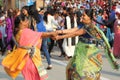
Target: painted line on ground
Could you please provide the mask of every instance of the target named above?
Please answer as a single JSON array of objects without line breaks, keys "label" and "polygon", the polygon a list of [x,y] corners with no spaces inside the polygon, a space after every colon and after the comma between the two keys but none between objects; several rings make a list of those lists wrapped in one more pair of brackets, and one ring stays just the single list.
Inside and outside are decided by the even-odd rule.
[{"label": "painted line on ground", "polygon": [[[51,61],[55,62],[63,66],[67,66],[67,63],[65,63],[59,60],[53,59],[51,57]],[[110,79],[103,77],[99,78],[102,80],[110,80]]]}]

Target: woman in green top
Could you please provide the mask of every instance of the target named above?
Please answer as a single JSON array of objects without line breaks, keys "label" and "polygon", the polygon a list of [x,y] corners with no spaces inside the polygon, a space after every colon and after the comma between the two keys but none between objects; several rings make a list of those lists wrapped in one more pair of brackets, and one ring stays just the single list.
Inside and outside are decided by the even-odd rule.
[{"label": "woman in green top", "polygon": [[[76,46],[75,50],[74,55],[68,64],[66,68],[66,76],[67,80],[100,80],[100,72],[102,67],[101,50],[97,47],[96,46],[94,43],[90,43],[90,38],[94,38],[95,41],[99,41],[99,43],[102,39],[103,41],[103,43],[102,43],[105,50],[106,55],[108,58],[110,62],[113,67],[113,68],[118,69],[118,66],[114,57],[111,53],[110,49],[110,45],[109,45],[107,40],[103,32],[96,27],[93,23],[93,10],[89,9],[90,10],[86,9],[82,15],[81,20],[83,24],[82,27],[80,26],[77,28],[66,30],[57,31],[57,33],[61,33],[65,35],[59,36],[57,36],[52,39],[56,39],[56,40],[65,38],[72,37],[80,35],[83,35],[79,37],[79,41],[77,45]],[[85,37],[84,35],[88,35],[92,37]]]}]

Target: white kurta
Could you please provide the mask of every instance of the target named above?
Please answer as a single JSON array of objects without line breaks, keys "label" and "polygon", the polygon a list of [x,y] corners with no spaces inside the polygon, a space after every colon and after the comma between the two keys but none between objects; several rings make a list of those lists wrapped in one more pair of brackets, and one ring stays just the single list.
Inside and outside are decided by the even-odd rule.
[{"label": "white kurta", "polygon": [[[72,45],[72,38],[68,38],[68,40],[66,39],[64,39],[63,44],[64,45],[62,45],[65,52],[68,57],[71,56],[73,56],[74,55],[75,45]],[[71,29],[72,28],[71,25],[71,21],[69,16],[67,16],[66,19],[67,29]],[[74,27],[77,27],[77,22],[75,17],[74,20]],[[76,36],[75,39],[75,44],[79,43],[78,42],[78,36]],[[68,43],[68,44],[67,45],[67,43]]]},{"label": "white kurta", "polygon": [[48,14],[47,19],[48,19],[47,22],[48,20],[47,24],[45,21],[44,24],[45,26],[47,31],[55,31],[57,28],[59,26],[54,18],[54,16]]}]

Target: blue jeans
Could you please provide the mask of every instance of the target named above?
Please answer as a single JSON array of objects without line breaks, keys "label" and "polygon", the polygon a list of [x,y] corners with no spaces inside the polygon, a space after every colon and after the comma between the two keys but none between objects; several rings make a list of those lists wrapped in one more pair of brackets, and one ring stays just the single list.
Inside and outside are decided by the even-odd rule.
[{"label": "blue jeans", "polygon": [[48,44],[47,46],[47,38],[44,38],[42,41],[42,50],[44,53],[46,57],[48,64],[49,66],[51,64],[50,55],[47,48]]}]

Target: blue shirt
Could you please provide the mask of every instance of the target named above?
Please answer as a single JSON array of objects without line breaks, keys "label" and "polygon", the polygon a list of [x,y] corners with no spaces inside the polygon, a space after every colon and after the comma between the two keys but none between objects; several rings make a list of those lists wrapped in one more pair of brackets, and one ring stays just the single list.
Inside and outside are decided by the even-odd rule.
[{"label": "blue shirt", "polygon": [[43,16],[41,15],[39,15],[40,21],[37,25],[37,31],[40,32],[46,32],[46,29],[44,23]]},{"label": "blue shirt", "polygon": [[[92,38],[88,33],[84,33],[86,34],[82,35],[82,37],[87,38]],[[79,29],[84,27],[84,24],[82,23],[81,22],[78,26]]]},{"label": "blue shirt", "polygon": [[114,21],[115,19],[115,11],[113,10],[111,10],[111,14],[110,15],[109,20]]},{"label": "blue shirt", "polygon": [[[102,20],[103,20],[102,16],[98,15],[97,17],[97,21],[101,23],[103,23]],[[97,23],[97,28],[98,26],[99,30],[101,25]]]}]

